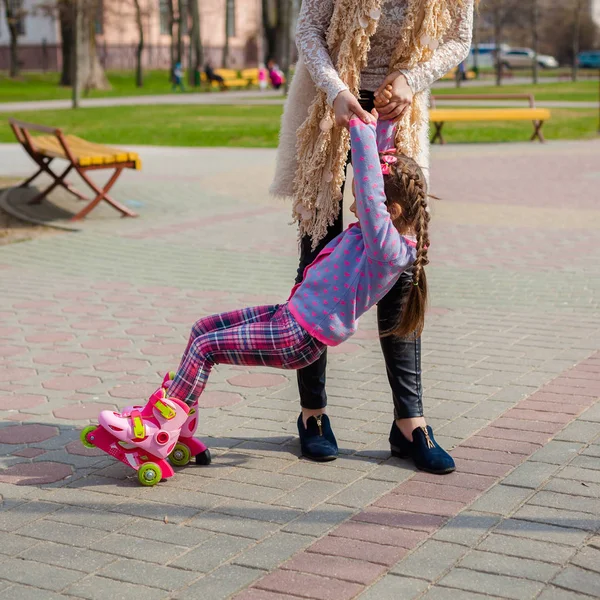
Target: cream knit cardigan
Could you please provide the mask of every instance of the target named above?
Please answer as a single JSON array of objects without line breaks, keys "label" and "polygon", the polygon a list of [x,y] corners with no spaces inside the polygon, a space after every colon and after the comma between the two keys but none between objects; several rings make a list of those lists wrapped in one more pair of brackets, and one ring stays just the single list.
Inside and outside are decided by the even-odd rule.
[{"label": "cream knit cardigan", "polygon": [[[327,103],[326,93],[316,87],[301,57],[297,65],[282,119],[275,177],[270,190],[274,195],[293,198],[293,218],[298,223],[300,235],[310,235],[315,247],[339,213],[345,162],[349,147],[347,130],[333,126],[333,110]],[[419,89],[410,73],[417,68],[429,70],[433,80],[464,60],[470,48],[473,8],[473,0],[407,0],[405,20],[399,32],[398,45],[390,61],[390,71],[402,70],[415,93],[412,105],[399,124],[396,145],[398,150],[414,158],[427,172],[429,165],[428,89]],[[360,72],[366,63],[370,38],[376,30],[381,0],[335,0],[334,10],[326,38],[328,49],[341,79],[355,95],[360,90]]]}]

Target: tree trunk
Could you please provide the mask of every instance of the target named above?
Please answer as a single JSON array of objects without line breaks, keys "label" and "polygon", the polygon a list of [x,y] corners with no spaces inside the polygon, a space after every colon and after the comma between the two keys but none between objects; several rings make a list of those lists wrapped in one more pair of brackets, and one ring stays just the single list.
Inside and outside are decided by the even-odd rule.
[{"label": "tree trunk", "polygon": [[479,11],[476,11],[474,17],[473,40],[473,72],[475,73],[475,77],[479,80],[479,42],[480,16]]},{"label": "tree trunk", "polygon": [[502,17],[500,9],[496,8],[494,12],[494,34],[496,66],[496,86],[502,86],[502,71],[503,67],[500,46],[501,42],[502,24]]},{"label": "tree trunk", "polygon": [[169,13],[169,28],[171,41],[170,48],[170,72],[169,76],[170,80],[173,80],[173,74],[176,61],[175,36],[175,25],[174,0],[168,0],[167,6]]},{"label": "tree trunk", "polygon": [[142,14],[140,4],[140,0],[134,0],[134,3],[136,11],[136,20],[138,31],[138,36],[139,36],[136,54],[136,86],[140,88],[143,87],[143,67],[142,63],[144,44],[144,36]]},{"label": "tree trunk", "polygon": [[288,24],[288,17],[290,0],[278,0],[278,17],[276,25],[276,41],[277,39],[275,54],[275,60],[280,65],[285,61],[286,49],[288,36],[287,32]]},{"label": "tree trunk", "polygon": [[62,65],[61,76],[59,85],[68,87],[72,85],[72,60],[74,49],[74,37],[73,12],[68,2],[61,0],[58,4],[58,9],[61,37],[61,49]]},{"label": "tree trunk", "polygon": [[231,20],[233,13],[235,9],[235,4],[234,0],[225,0],[225,42],[223,52],[222,67],[227,68],[229,64],[230,45],[229,42],[231,26]]},{"label": "tree trunk", "polygon": [[264,60],[265,64],[270,58],[278,60],[278,51],[277,47],[278,33],[278,22],[280,14],[279,8],[280,4],[278,0],[262,0],[263,27],[265,42],[265,53]]},{"label": "tree trunk", "polygon": [[291,12],[291,0],[286,0],[281,7],[280,17],[279,22],[280,28],[278,39],[278,41],[280,48],[278,53],[281,58],[278,63],[282,71],[285,73],[288,67],[288,61],[289,35]]},{"label": "tree trunk", "polygon": [[264,61],[265,63],[272,58],[277,60],[277,28],[265,28],[265,57]]},{"label": "tree trunk", "polygon": [[204,61],[201,37],[199,5],[199,0],[189,0],[189,5],[192,28],[190,36],[190,52],[189,79],[190,85],[198,86],[200,83],[200,72]]},{"label": "tree trunk", "polygon": [[12,8],[8,0],[4,0],[6,21],[8,26],[10,38],[10,58],[9,75],[12,79],[18,77],[20,73],[20,69],[18,51],[18,26],[19,20],[23,16],[16,13]]},{"label": "tree trunk", "polygon": [[572,60],[572,81],[576,82],[578,78],[578,64],[577,59],[579,52],[579,41],[581,26],[581,16],[582,0],[575,0],[575,12],[573,29],[572,50],[573,55]]},{"label": "tree trunk", "polygon": [[299,0],[287,0],[286,4],[285,17],[282,24],[284,28],[285,49],[282,62],[285,78],[284,93],[287,97],[291,78],[292,47],[294,40],[294,29],[299,9]]},{"label": "tree trunk", "polygon": [[532,41],[534,56],[533,64],[532,66],[533,72],[532,76],[533,84],[538,84],[539,80],[539,65],[538,61],[539,41],[539,13],[538,0],[532,0]]},{"label": "tree trunk", "polygon": [[182,64],[183,60],[183,27],[185,16],[182,10],[182,0],[178,0],[177,32],[176,55],[176,62]]},{"label": "tree trunk", "polygon": [[70,62],[72,89],[72,108],[76,110],[79,106],[81,92],[81,79],[79,75],[81,61],[82,59],[81,53],[82,37],[82,0],[72,0],[70,10],[70,18],[72,25],[72,50],[70,58]]},{"label": "tree trunk", "polygon": [[191,23],[191,28],[189,32],[188,57],[188,83],[191,87],[195,85],[194,62],[194,46],[193,42],[195,23],[193,15],[193,5],[195,2],[195,0],[189,0],[187,5],[188,11],[188,16]]},{"label": "tree trunk", "polygon": [[96,0],[81,0],[78,2],[80,9],[80,19],[78,23],[80,31],[76,32],[77,38],[77,49],[76,53],[77,61],[77,77],[79,86],[86,94],[91,90],[110,90],[111,86],[106,76],[103,68],[98,58],[95,35],[95,20],[97,8]]},{"label": "tree trunk", "polygon": [[10,68],[9,75],[11,78],[15,78],[19,76],[20,72],[19,58],[18,49],[18,31],[16,27],[12,25],[9,25],[10,37]]}]

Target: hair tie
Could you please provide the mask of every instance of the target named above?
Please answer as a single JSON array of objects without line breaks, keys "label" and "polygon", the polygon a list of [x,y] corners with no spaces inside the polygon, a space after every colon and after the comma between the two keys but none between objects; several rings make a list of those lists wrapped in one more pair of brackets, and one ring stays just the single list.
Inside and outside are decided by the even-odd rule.
[{"label": "hair tie", "polygon": [[390,148],[392,149],[385,150],[380,153],[380,162],[382,175],[391,175],[390,165],[395,164],[399,161],[395,154],[396,152],[395,148]]}]

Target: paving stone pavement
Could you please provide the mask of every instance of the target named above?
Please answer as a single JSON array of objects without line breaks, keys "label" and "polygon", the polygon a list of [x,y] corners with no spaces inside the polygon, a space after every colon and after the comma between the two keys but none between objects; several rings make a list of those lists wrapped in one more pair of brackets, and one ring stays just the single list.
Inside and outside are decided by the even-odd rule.
[{"label": "paving stone pavement", "polygon": [[[426,414],[440,442],[453,449],[459,470],[444,478],[415,472],[409,463],[390,458],[387,440],[392,406],[372,314],[363,317],[358,335],[331,353],[329,377],[330,412],[343,455],[325,466],[300,460],[295,425],[299,406],[293,373],[218,366],[203,397],[199,434],[214,451],[210,467],[187,467],[154,488],[139,487],[132,471],[102,453],[81,447],[78,432],[104,408],[118,408],[152,393],[164,371],[175,367],[192,322],[202,315],[243,305],[284,300],[291,286],[296,262],[295,237],[286,205],[265,195],[275,159],[272,150],[141,149],[145,170],[124,176],[114,194],[140,211],[139,219],[120,219],[104,208],[77,233],[58,233],[0,249],[0,495],[0,599],[175,599],[182,598],[264,600],[287,598],[385,600],[389,598],[539,598],[543,600],[600,597],[600,269],[599,143],[450,147],[433,150],[433,193],[443,197],[434,207],[430,275],[432,302],[422,344]],[[0,145],[0,175],[27,173],[29,166],[14,145]]]}]

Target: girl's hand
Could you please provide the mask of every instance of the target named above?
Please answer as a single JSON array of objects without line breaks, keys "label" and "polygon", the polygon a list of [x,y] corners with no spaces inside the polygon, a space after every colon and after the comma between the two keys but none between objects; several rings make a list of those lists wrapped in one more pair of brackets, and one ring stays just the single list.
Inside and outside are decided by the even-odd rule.
[{"label": "girl's hand", "polygon": [[388,83],[379,95],[375,95],[374,100],[374,105],[377,109],[387,105],[392,97],[392,85]]},{"label": "girl's hand", "polygon": [[[389,74],[375,93],[375,97],[378,102],[379,113],[382,120],[392,120],[396,122],[401,118],[407,108],[412,104],[413,96],[414,95],[404,75],[398,71]],[[380,103],[386,100],[389,102],[382,107]],[[388,95],[391,91],[391,97]],[[387,86],[391,86],[391,89]]]},{"label": "girl's hand", "polygon": [[338,94],[333,105],[335,116],[335,124],[340,127],[347,127],[352,115],[354,114],[368,125],[373,120],[370,114],[363,109],[355,96],[348,90],[344,90]]}]

